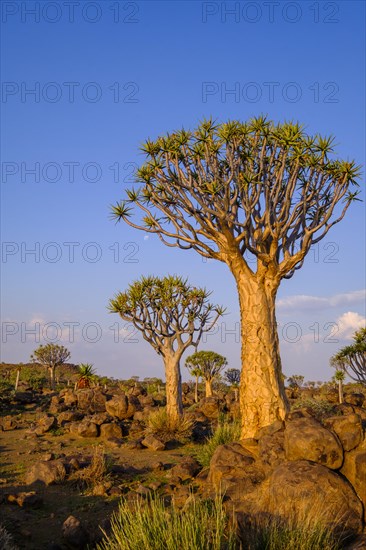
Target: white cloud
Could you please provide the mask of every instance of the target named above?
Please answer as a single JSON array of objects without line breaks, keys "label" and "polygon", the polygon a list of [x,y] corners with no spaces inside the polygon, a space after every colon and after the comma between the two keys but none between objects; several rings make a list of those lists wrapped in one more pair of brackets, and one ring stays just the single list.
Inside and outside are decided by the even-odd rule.
[{"label": "white cloud", "polygon": [[143,239],[145,240],[145,241],[149,239],[149,235],[144,235]]},{"label": "white cloud", "polygon": [[365,301],[366,297],[366,290],[364,289],[334,295],[329,297],[322,297],[307,295],[298,295],[290,296],[277,300],[277,307],[281,310],[291,311],[292,310],[321,310],[328,307],[339,307],[354,304],[360,301]]},{"label": "white cloud", "polygon": [[361,316],[360,314],[356,312],[348,311],[343,314],[337,319],[337,323],[339,328],[338,335],[344,339],[352,339],[354,332],[360,328],[366,325],[366,318]]}]

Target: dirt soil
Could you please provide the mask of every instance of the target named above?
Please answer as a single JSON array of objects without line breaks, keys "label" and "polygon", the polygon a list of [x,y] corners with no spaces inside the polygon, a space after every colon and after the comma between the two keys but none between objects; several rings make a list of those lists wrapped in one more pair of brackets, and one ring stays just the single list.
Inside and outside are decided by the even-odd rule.
[{"label": "dirt soil", "polygon": [[[137,489],[142,483],[146,488],[151,483],[161,482],[161,488],[166,494],[175,487],[169,484],[169,468],[180,462],[194,451],[194,444],[157,452],[146,449],[129,449],[125,443],[118,448],[109,448],[106,442],[105,451],[112,463],[111,479],[116,495],[95,496],[77,487],[69,480],[59,484],[47,486],[43,484],[24,485],[25,474],[33,464],[41,460],[48,460],[51,452],[55,459],[76,456],[80,461],[91,459],[94,447],[104,442],[99,438],[83,438],[71,436],[67,434],[47,433],[37,437],[26,428],[18,429],[0,432],[0,511],[1,523],[13,537],[15,543],[20,549],[35,550],[54,550],[67,548],[62,539],[62,524],[71,514],[80,520],[93,541],[100,539],[101,535],[100,527],[108,529],[109,519],[113,511],[117,509],[121,497]],[[39,508],[27,508],[8,501],[8,495],[35,490],[44,502]],[[153,465],[160,462],[164,465],[163,471]]]}]

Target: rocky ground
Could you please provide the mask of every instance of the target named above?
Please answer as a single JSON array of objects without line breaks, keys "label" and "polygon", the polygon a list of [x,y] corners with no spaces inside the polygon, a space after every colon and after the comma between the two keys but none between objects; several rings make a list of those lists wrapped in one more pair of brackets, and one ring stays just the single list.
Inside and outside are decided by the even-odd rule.
[{"label": "rocky ground", "polygon": [[[193,492],[200,498],[213,496],[216,490],[224,491],[227,509],[244,529],[249,518],[259,513],[271,514],[285,518],[295,510],[319,501],[328,515],[327,520],[331,524],[341,521],[342,528],[350,533],[350,548],[365,548],[364,531],[366,496],[366,421],[365,396],[361,393],[348,393],[345,404],[337,405],[337,392],[319,396],[306,390],[302,396],[304,406],[294,407],[286,422],[278,422],[258,433],[256,438],[218,447],[207,470],[196,459],[197,451],[218,422],[219,417],[234,418],[238,416],[238,406],[233,393],[220,393],[195,405],[189,387],[185,387],[185,407],[195,424],[192,440],[184,444],[145,433],[146,420],[153,411],[164,404],[164,396],[147,394],[142,386],[137,385],[126,393],[121,390],[105,391],[100,388],[37,393],[24,389],[1,403],[1,480],[1,524],[11,535],[18,548],[41,550],[93,547],[102,537],[102,529],[108,531],[110,517],[122,497],[133,499],[156,493],[182,507]],[[320,408],[306,406],[306,399],[315,399]],[[300,397],[289,392],[293,405]]]}]

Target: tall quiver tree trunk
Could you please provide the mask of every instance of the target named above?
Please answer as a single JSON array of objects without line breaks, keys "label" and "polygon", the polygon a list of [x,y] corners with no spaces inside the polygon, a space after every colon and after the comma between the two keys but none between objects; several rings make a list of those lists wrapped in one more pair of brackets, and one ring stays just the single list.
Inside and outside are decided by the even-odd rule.
[{"label": "tall quiver tree trunk", "polygon": [[205,394],[206,398],[208,397],[212,397],[213,394],[212,389],[212,380],[210,379],[206,379],[205,382]]},{"label": "tall quiver tree trunk", "polygon": [[164,359],[166,382],[167,416],[172,420],[181,416],[183,412],[182,393],[182,385],[179,359],[180,361],[180,354],[173,353],[166,351],[164,353]]},{"label": "tall quiver tree trunk", "polygon": [[241,323],[241,356],[242,368],[240,384],[240,407],[242,419],[242,439],[254,437],[259,428],[271,424],[277,420],[283,420],[289,409],[282,376],[281,363],[275,313],[275,303],[276,295],[279,284],[275,278],[261,277],[254,275],[249,276],[240,269],[235,269],[234,274],[237,285],[239,296]]},{"label": "tall quiver tree trunk", "polygon": [[198,395],[198,391],[199,377],[200,376],[196,375],[195,386],[195,392],[194,397],[195,403],[198,403],[199,400]]}]

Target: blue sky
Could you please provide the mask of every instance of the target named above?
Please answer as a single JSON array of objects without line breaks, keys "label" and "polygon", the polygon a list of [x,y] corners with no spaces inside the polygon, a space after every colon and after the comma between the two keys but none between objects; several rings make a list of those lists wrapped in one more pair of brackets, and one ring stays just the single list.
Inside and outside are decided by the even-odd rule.
[{"label": "blue sky", "polygon": [[[309,133],[335,134],[338,155],[365,164],[365,79],[364,38],[365,4],[361,2],[88,2],[2,2],[2,222],[2,329],[1,362],[26,362],[38,344],[53,341],[68,346],[74,362],[93,362],[99,373],[116,377],[164,375],[160,357],[121,320],[107,312],[108,299],[142,274],[179,273],[189,277],[191,283],[212,289],[212,300],[228,307],[228,312],[216,334],[209,335],[200,348],[213,349],[227,356],[231,368],[239,366],[238,306],[234,282],[225,264],[204,260],[195,253],[165,247],[158,239],[109,220],[109,205],[119,200],[130,183],[133,168],[144,160],[138,149],[143,140],[180,127],[193,128],[202,117],[211,115],[218,120],[248,118],[265,112],[273,120],[295,119],[305,124]],[[299,373],[312,380],[328,379],[332,373],[328,366],[329,358],[365,320],[365,204],[356,202],[346,216],[309,255],[302,270],[280,286],[277,313],[284,373]]]}]

